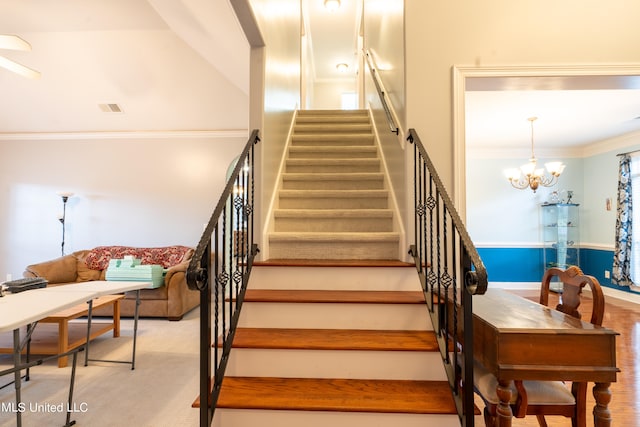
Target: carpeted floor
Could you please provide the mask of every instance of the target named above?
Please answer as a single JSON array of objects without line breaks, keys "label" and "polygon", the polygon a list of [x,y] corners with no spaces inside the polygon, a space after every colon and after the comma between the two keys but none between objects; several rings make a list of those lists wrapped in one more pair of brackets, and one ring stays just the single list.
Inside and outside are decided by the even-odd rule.
[{"label": "carpeted floor", "polygon": [[[90,362],[88,367],[83,366],[84,354],[79,352],[73,409],[77,410],[72,417],[78,426],[103,427],[120,426],[155,427],[198,426],[198,410],[190,407],[198,393],[199,310],[195,309],[186,315],[181,321],[175,322],[159,319],[140,319],[139,323],[135,371],[128,364],[95,362]],[[57,361],[50,361],[31,370],[31,380],[22,385],[22,399],[24,403],[22,422],[24,427],[62,426],[66,420],[66,413],[57,411],[61,406],[65,412],[71,367],[57,368]],[[132,348],[133,320],[123,318],[120,338],[113,338],[108,334],[92,341],[90,357],[113,360],[130,360]],[[0,390],[0,427],[16,426],[14,386],[10,385]],[[0,370],[12,367],[12,357],[3,353],[0,357]],[[13,379],[12,375],[0,377],[0,387]]]}]

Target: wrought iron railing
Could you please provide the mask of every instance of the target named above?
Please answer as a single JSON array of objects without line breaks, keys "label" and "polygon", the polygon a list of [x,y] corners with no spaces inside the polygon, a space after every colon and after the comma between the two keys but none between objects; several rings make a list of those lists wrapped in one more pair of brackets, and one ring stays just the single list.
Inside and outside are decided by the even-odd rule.
[{"label": "wrought iron railing", "polygon": [[254,130],[242,152],[199,242],[186,273],[189,288],[200,291],[200,427],[211,426],[217,401],[228,360],[254,258],[259,251],[254,241],[254,147],[259,141],[258,131]]},{"label": "wrought iron railing", "polygon": [[415,243],[409,248],[419,274],[429,311],[438,339],[440,350],[462,425],[468,427],[474,425],[473,370],[473,330],[472,295],[485,293],[487,286],[487,275],[486,270],[471,239],[415,130],[410,128],[408,139],[414,146]]},{"label": "wrought iron railing", "polygon": [[377,71],[369,52],[364,52],[365,58],[375,86],[382,106],[385,113],[388,124],[391,132],[397,135],[399,134],[399,128],[397,125],[387,101],[387,97],[385,92],[382,87]]}]

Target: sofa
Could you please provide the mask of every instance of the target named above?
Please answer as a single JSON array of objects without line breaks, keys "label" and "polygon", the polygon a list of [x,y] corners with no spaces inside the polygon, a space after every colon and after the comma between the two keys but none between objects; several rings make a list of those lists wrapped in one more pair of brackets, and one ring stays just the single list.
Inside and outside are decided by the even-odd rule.
[{"label": "sofa", "polygon": [[[166,271],[164,278],[164,285],[154,289],[141,289],[140,296],[139,317],[160,317],[172,320],[180,320],[182,316],[200,304],[200,293],[189,289],[186,282],[186,270],[193,254],[193,249],[185,246],[174,246],[151,248],[141,248],[125,246],[100,246],[87,250],[80,250],[55,259],[27,266],[23,274],[24,277],[41,277],[48,280],[48,286],[57,286],[66,284],[99,280],[106,280],[106,272],[110,259],[123,259],[126,254],[141,259],[141,264],[161,265]],[[133,318],[135,307],[136,291],[125,293],[125,297],[121,302],[121,316]],[[112,307],[105,307],[94,311],[95,316],[112,316]]]}]

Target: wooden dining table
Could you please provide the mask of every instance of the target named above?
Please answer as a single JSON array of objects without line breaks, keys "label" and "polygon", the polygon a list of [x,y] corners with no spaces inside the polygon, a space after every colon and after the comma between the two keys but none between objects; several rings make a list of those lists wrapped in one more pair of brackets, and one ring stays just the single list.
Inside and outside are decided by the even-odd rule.
[{"label": "wooden dining table", "polygon": [[501,427],[510,427],[513,415],[509,403],[511,399],[510,383],[515,380],[555,380],[593,382],[593,394],[596,402],[593,412],[595,427],[611,426],[612,417],[607,405],[611,401],[610,383],[615,382],[619,370],[616,366],[616,332],[607,328],[596,326],[501,289],[492,289],[473,298],[474,358],[485,366],[498,379],[497,394],[499,399],[497,423]]}]

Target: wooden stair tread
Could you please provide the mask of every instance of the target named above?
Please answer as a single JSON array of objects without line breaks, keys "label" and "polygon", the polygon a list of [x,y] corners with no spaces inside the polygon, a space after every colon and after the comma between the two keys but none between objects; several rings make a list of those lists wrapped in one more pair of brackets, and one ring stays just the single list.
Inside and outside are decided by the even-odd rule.
[{"label": "wooden stair tread", "polygon": [[438,351],[437,339],[432,331],[400,331],[378,330],[328,329],[291,329],[269,328],[238,328],[233,343],[234,348],[290,349],[305,350],[349,350],[372,351]]},{"label": "wooden stair tread", "polygon": [[[444,381],[371,380],[367,379],[321,379],[299,378],[243,377],[224,377],[217,408],[284,410],[325,411],[430,414],[456,414],[456,409],[448,383]],[[199,398],[192,405],[199,408]]]},{"label": "wooden stair tread", "polygon": [[269,289],[248,289],[246,292],[244,302],[272,302],[295,303],[342,303],[407,304],[425,304],[424,294],[420,291],[367,291],[345,290],[291,290]]}]

